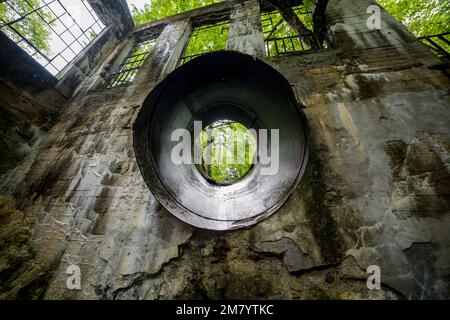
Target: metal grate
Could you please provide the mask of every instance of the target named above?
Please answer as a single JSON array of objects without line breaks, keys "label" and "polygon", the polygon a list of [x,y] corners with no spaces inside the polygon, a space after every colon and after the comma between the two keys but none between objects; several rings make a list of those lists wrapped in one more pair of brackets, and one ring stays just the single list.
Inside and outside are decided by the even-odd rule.
[{"label": "metal grate", "polygon": [[189,61],[194,59],[195,58],[204,54],[206,53],[199,53],[201,54],[189,55],[191,56],[182,57],[180,58],[179,63],[178,65],[182,65]]},{"label": "metal grate", "polygon": [[229,22],[228,20],[212,24],[204,25],[194,28],[191,34],[187,45],[184,51],[182,56],[179,60],[178,65],[181,65],[199,56],[209,52],[221,51],[226,49],[226,45],[228,36]]},{"label": "metal grate", "polygon": [[[296,32],[290,28],[286,22],[282,17],[278,10],[270,12],[262,13],[261,16],[261,22],[265,39],[277,37],[285,37],[292,36],[296,35]],[[293,10],[300,19],[308,28],[313,29],[312,12],[308,10],[302,6],[292,7]]]},{"label": "metal grate", "polygon": [[[261,14],[261,22],[263,30],[265,42],[265,47],[268,57],[273,57],[293,53],[307,53],[329,47],[328,40],[327,42],[325,36],[318,32],[314,32],[302,34],[298,34],[291,28],[289,26],[278,11],[269,12]],[[312,12],[301,6],[292,8],[302,22],[310,29],[313,30]]]},{"label": "metal grate", "polygon": [[273,57],[293,53],[307,53],[319,50],[320,49],[324,49],[329,47],[328,42],[316,33],[312,33],[308,34],[304,34],[279,38],[273,38],[265,40],[265,46],[268,57]]},{"label": "metal grate", "polygon": [[146,40],[136,43],[120,66],[119,66],[115,72],[109,75],[105,82],[105,87],[110,88],[118,86],[127,84],[133,81],[136,75],[141,68],[143,64],[153,47],[155,43],[155,39],[150,40]]},{"label": "metal grate", "polygon": [[450,32],[446,32],[448,33],[444,33],[436,35],[420,37],[419,40],[420,40],[425,44],[429,46],[435,54],[442,58],[450,58]]},{"label": "metal grate", "polygon": [[[99,19],[95,12],[86,0],[8,0],[0,3],[0,31],[4,32],[7,36],[28,53],[52,74],[56,75],[69,63],[94,39],[101,33],[105,26]],[[39,29],[40,37],[35,34]]]}]

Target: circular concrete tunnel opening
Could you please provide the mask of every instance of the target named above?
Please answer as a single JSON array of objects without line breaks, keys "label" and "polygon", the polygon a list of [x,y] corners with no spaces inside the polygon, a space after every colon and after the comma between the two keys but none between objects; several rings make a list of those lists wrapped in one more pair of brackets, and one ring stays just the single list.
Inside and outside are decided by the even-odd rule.
[{"label": "circular concrete tunnel opening", "polygon": [[[288,81],[274,69],[258,59],[239,53],[226,51],[203,55],[179,67],[162,81],[147,97],[135,121],[133,128],[135,154],[140,170],[151,192],[168,211],[183,221],[196,227],[214,230],[229,230],[250,226],[270,216],[284,204],[300,180],[305,170],[308,156],[308,134],[306,118],[296,101]],[[231,164],[221,160],[225,150],[241,150],[231,155]],[[214,147],[214,154],[204,155],[205,145]],[[225,138],[232,135],[231,142]]]}]

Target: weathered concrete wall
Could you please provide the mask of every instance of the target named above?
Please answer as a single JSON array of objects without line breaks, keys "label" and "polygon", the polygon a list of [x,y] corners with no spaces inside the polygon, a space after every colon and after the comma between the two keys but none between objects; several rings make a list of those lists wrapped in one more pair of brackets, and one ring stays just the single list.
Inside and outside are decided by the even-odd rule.
[{"label": "weathered concrete wall", "polygon": [[1,133],[0,140],[0,149],[4,151],[0,156],[0,175],[13,168],[30,153],[36,144],[40,142],[42,134],[54,125],[54,121],[60,112],[82,82],[87,80],[97,68],[101,66],[101,62],[133,28],[133,23],[125,0],[115,1],[93,0],[89,2],[97,12],[99,17],[106,27],[103,33],[97,38],[72,62],[60,73],[55,78],[38,63],[4,34],[0,32],[0,112],[2,116],[0,120]]},{"label": "weathered concrete wall", "polygon": [[[406,34],[404,29],[385,13],[383,21],[391,28],[374,31],[364,29],[367,16],[365,9],[373,1],[358,1],[358,7],[351,1],[330,0],[326,13],[334,41],[332,49],[312,54],[265,59],[289,80],[309,119],[311,132],[311,157],[307,174],[286,204],[272,217],[249,229],[224,233],[194,229],[171,216],[148,191],[135,161],[131,128],[135,116],[146,96],[173,66],[180,53],[179,44],[185,40],[190,27],[185,15],[167,24],[139,75],[129,86],[91,92],[72,101],[36,150],[8,175],[1,178],[0,189],[0,298],[86,298],[90,299],[245,298],[360,298],[449,298],[450,240],[449,156],[450,151],[449,94],[450,81],[441,71],[430,67],[439,64],[429,50]],[[366,266],[374,264],[381,266],[383,289],[371,291],[366,288]],[[65,269],[71,264],[80,265],[82,273],[82,290],[67,290]]]},{"label": "weathered concrete wall", "polygon": [[4,34],[0,33],[0,121],[0,151],[0,175],[13,168],[23,159],[27,156],[32,148],[40,139],[42,132],[47,131],[53,124],[53,120],[59,107],[65,104],[66,99],[59,91],[55,89],[56,79],[29,56],[26,52],[19,48]]},{"label": "weathered concrete wall", "polygon": [[229,50],[237,51],[261,58],[265,56],[264,47],[264,37],[262,32],[262,28],[260,20],[260,11],[259,2],[256,0],[240,3],[236,3],[231,14],[227,48]]}]

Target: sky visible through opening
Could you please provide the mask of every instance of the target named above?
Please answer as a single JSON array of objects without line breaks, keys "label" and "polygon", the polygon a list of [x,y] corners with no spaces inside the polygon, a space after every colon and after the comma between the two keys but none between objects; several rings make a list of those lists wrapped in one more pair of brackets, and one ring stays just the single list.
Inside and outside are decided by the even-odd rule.
[{"label": "sky visible through opening", "polygon": [[[2,12],[0,24],[0,29],[43,66],[53,75],[57,74],[79,54],[94,39],[100,34],[105,27],[86,0],[40,0],[36,1],[10,0],[0,4]],[[36,28],[36,24],[40,24],[42,34],[48,34],[44,38],[46,48],[38,44],[32,33],[26,32],[31,28]],[[16,31],[20,33],[29,43],[22,38]],[[10,26],[4,25],[10,22]]]},{"label": "sky visible through opening", "polygon": [[136,6],[139,9],[143,9],[145,4],[151,2],[151,0],[127,0],[128,5],[131,12],[132,5]]},{"label": "sky visible through opening", "polygon": [[[0,0],[0,30],[8,36],[42,65],[52,74],[56,75],[99,35],[105,27],[92,9],[87,0]],[[409,7],[405,9],[394,0],[378,0],[384,5],[400,20],[416,22],[429,18],[435,19],[429,23],[419,23],[420,26],[427,26],[427,30],[418,30],[417,26],[411,26],[412,31],[418,36],[436,34],[448,31],[448,5],[444,4],[449,0],[429,0],[421,2],[415,1],[419,7],[417,13]],[[126,0],[131,10],[133,5],[138,9],[144,9],[145,5],[152,3],[152,0]],[[41,36],[40,41],[33,34],[37,28],[47,36]],[[29,41],[31,45],[25,41],[18,35],[17,30]],[[172,3],[179,0],[167,0],[168,7]],[[39,12],[32,12],[36,7],[41,8]],[[447,43],[440,43],[444,48],[448,48]],[[5,25],[10,22],[12,27]],[[21,16],[26,19],[20,20]],[[50,22],[50,26],[46,24]]]},{"label": "sky visible through opening", "polygon": [[[103,31],[105,27],[87,0],[9,0],[0,2],[0,31],[3,32],[50,72],[54,77],[58,74],[71,62],[76,58],[81,51],[85,48]],[[126,0],[131,11],[132,5],[139,9],[143,9],[146,4],[150,4],[152,0]]]}]

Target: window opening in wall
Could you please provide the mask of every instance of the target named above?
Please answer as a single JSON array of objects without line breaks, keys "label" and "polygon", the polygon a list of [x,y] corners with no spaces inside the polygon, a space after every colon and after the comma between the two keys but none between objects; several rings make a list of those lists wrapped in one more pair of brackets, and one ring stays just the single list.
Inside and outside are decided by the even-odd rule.
[{"label": "window opening in wall", "polygon": [[105,82],[105,87],[110,88],[118,86],[127,84],[133,81],[155,44],[156,39],[148,39],[139,42],[134,45],[123,62],[119,66],[114,73],[110,74],[107,78]]},{"label": "window opening in wall", "polygon": [[94,10],[86,0],[8,0],[0,3],[0,31],[4,33],[43,66],[53,75],[57,74],[68,64],[93,40],[98,36],[105,27]]},{"label": "window opening in wall", "polygon": [[314,31],[313,12],[305,6],[302,5],[291,8],[301,23],[303,31],[300,32],[292,27],[283,17],[279,10],[274,11],[261,14],[261,21],[264,35],[266,52],[269,57],[272,57],[292,53],[306,53],[328,47],[328,44],[322,35]]},{"label": "window opening in wall", "polygon": [[218,120],[204,128],[200,135],[196,139],[196,144],[201,147],[202,163],[196,165],[200,173],[209,181],[221,185],[228,185],[237,182],[247,175],[251,170],[253,166],[253,162],[257,147],[256,139],[250,130],[239,122],[228,120]]},{"label": "window opening in wall", "polygon": [[225,50],[228,36],[229,20],[223,21],[217,23],[199,26],[194,28],[191,34],[187,45],[184,51],[182,56],[179,61],[179,66],[191,60],[200,55],[210,52]]}]

